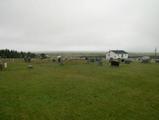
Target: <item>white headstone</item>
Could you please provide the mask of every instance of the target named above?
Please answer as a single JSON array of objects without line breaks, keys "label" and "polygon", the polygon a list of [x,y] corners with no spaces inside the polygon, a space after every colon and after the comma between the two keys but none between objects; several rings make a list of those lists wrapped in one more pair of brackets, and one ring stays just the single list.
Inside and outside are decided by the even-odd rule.
[{"label": "white headstone", "polygon": [[31,69],[34,67],[32,65],[28,65],[28,68]]},{"label": "white headstone", "polygon": [[7,63],[4,63],[4,68],[7,68]]}]

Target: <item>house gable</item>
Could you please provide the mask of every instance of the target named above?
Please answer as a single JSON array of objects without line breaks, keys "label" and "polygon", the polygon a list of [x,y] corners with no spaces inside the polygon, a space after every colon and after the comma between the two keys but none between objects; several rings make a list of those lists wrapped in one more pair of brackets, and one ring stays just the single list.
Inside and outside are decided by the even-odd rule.
[{"label": "house gable", "polygon": [[128,57],[128,53],[123,50],[110,50],[106,55],[106,59],[108,60],[112,58],[113,59],[127,59]]}]

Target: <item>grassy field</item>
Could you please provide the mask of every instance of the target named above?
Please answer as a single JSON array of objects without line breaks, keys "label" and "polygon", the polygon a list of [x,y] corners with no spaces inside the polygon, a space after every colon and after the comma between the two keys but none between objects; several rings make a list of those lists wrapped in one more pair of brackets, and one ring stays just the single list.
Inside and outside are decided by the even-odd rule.
[{"label": "grassy field", "polygon": [[122,65],[118,68],[112,68],[107,65],[99,66],[95,64],[67,64],[63,66],[53,63],[33,64],[34,68],[31,70],[27,69],[27,64],[22,62],[17,62],[13,63],[10,63],[8,69],[4,71],[0,72],[0,120],[159,120],[159,64],[147,64],[133,63],[129,65]]}]

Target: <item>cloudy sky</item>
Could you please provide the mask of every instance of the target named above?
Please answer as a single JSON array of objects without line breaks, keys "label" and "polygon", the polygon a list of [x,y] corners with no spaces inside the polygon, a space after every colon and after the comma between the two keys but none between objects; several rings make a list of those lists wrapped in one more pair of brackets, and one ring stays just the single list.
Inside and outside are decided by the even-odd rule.
[{"label": "cloudy sky", "polygon": [[143,52],[152,52],[155,47],[159,49],[159,0],[0,0],[0,49],[8,48],[11,49],[29,51],[73,51],[106,51],[110,49],[122,49],[134,52],[138,51]]}]

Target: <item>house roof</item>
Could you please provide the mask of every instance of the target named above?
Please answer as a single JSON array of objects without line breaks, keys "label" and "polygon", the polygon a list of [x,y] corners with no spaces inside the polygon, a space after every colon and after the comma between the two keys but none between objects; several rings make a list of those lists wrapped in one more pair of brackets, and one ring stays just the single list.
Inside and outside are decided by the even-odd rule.
[{"label": "house roof", "polygon": [[110,50],[113,52],[117,54],[129,54],[123,50]]}]

